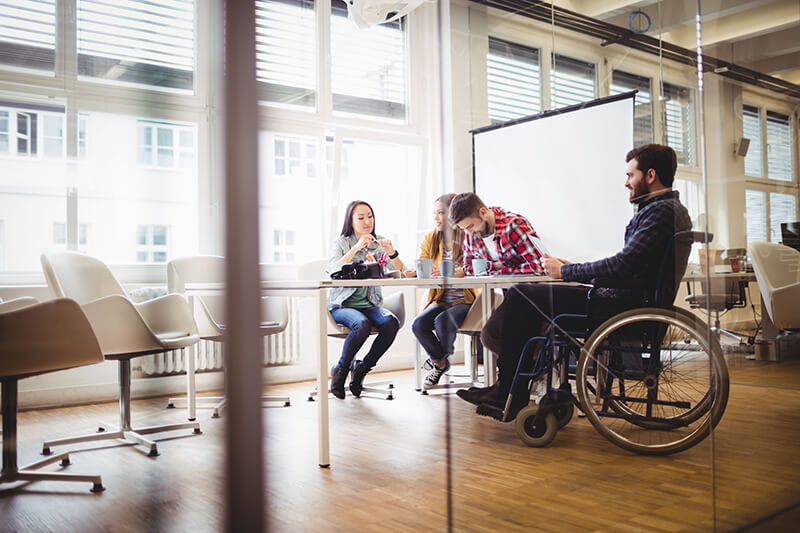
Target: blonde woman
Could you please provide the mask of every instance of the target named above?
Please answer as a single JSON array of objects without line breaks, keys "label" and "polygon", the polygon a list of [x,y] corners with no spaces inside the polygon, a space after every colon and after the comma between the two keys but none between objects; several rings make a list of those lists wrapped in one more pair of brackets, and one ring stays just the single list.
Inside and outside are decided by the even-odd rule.
[{"label": "blonde woman", "polygon": [[[431,289],[428,294],[423,311],[413,322],[412,330],[429,357],[425,365],[430,371],[425,380],[426,385],[437,385],[442,375],[450,368],[449,357],[453,353],[456,334],[477,294],[475,289]],[[450,203],[456,194],[447,194],[438,198],[434,203],[434,217],[435,229],[426,235],[422,243],[419,259],[433,259],[432,275],[437,276],[441,275],[441,260],[453,260],[455,277],[463,277],[462,253],[463,231],[456,227],[451,227],[447,221]]]}]

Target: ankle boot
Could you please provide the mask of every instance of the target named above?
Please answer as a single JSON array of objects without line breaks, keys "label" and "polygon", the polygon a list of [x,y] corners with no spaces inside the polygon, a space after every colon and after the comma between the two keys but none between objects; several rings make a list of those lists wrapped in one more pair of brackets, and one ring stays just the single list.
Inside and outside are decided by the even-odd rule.
[{"label": "ankle boot", "polygon": [[336,398],[343,399],[345,398],[345,391],[344,386],[347,373],[348,372],[337,365],[331,368],[331,380],[330,391]]},{"label": "ankle boot", "polygon": [[355,397],[359,397],[362,391],[364,378],[369,370],[361,360],[354,360],[351,364],[351,374],[349,386],[350,391]]}]

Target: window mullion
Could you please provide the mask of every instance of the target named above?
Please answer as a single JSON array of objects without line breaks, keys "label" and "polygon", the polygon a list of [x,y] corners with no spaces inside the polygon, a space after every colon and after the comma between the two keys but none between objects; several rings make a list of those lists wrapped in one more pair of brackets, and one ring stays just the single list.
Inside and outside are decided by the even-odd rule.
[{"label": "window mullion", "polygon": [[64,89],[70,91],[74,90],[77,74],[77,0],[62,0],[57,2],[56,23],[56,76],[63,80]]},{"label": "window mullion", "polygon": [[316,19],[317,23],[317,33],[318,37],[316,58],[318,77],[318,93],[319,97],[317,110],[323,120],[327,122],[331,119],[333,103],[331,72],[331,33],[331,0],[322,0],[316,3],[317,7]]}]

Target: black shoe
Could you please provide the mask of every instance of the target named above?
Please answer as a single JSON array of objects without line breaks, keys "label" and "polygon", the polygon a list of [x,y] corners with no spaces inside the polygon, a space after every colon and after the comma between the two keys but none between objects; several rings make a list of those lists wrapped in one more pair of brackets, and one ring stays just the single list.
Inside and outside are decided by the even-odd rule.
[{"label": "black shoe", "polygon": [[336,398],[343,399],[345,398],[345,392],[344,385],[347,373],[346,370],[342,369],[337,365],[331,368],[331,380],[330,391]]},{"label": "black shoe", "polygon": [[359,397],[362,391],[364,379],[369,370],[361,360],[355,360],[351,363],[350,370],[351,375],[350,379],[349,388],[351,392],[355,397]]},{"label": "black shoe", "polygon": [[503,419],[503,412],[508,398],[507,394],[488,394],[484,396],[484,401],[477,407],[476,414],[492,417],[500,421],[509,422],[514,420],[521,409],[527,406],[530,398],[526,395],[527,391],[523,391],[513,396],[507,415]]},{"label": "black shoe", "polygon": [[496,384],[485,388],[479,388],[461,389],[456,392],[459,398],[475,405],[479,405],[487,401],[488,397],[495,401],[495,396],[499,395],[499,386]]}]

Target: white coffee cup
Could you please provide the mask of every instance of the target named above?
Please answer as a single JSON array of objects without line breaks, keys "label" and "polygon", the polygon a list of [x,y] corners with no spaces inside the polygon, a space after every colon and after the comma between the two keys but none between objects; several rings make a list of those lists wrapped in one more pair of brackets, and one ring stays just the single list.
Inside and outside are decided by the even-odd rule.
[{"label": "white coffee cup", "polygon": [[431,259],[417,259],[415,265],[418,278],[425,279],[430,278],[432,274],[433,260]]},{"label": "white coffee cup", "polygon": [[489,261],[486,259],[480,258],[472,259],[473,274],[477,276],[484,275],[488,273]]}]

